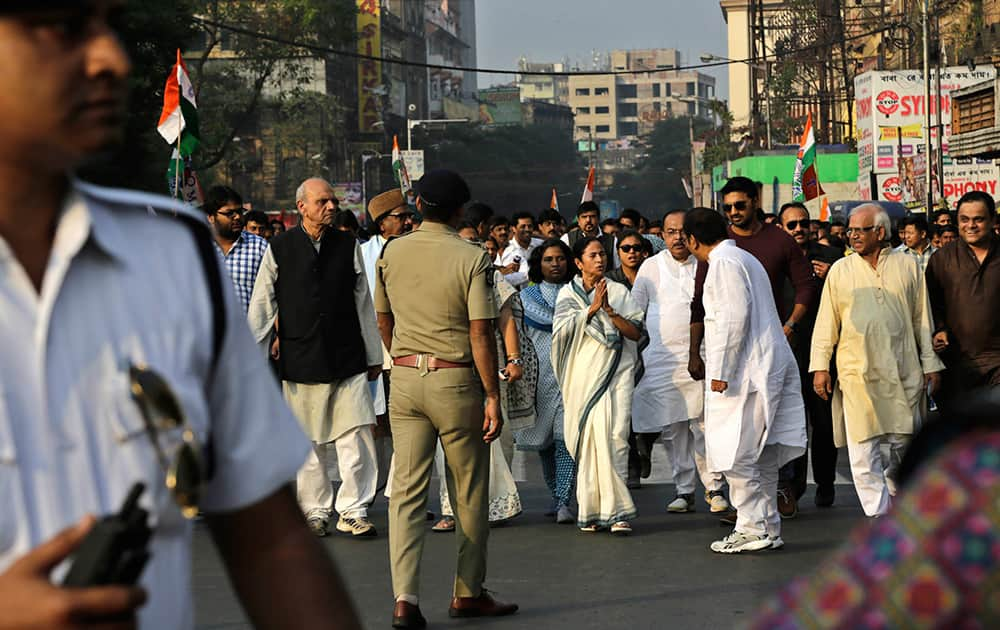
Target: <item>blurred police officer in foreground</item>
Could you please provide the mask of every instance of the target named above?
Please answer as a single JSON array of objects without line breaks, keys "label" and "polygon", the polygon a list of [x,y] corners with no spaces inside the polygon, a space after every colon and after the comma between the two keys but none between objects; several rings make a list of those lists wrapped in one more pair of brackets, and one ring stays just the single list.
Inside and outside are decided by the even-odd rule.
[{"label": "blurred police officer in foreground", "polygon": [[494,275],[491,261],[482,249],[461,239],[454,229],[471,194],[465,182],[453,171],[437,170],[426,173],[418,185],[417,207],[425,219],[420,227],[387,243],[377,264],[375,303],[381,336],[393,359],[393,386],[390,395],[390,420],[396,452],[389,509],[390,550],[394,597],[393,628],[423,628],[426,623],[419,609],[419,579],[428,491],[436,445],[440,439],[447,461],[449,493],[454,505],[458,554],[457,572],[449,615],[453,617],[499,616],[515,613],[518,606],[497,601],[484,587],[488,533],[489,444],[500,435],[502,426],[493,321],[497,314],[492,285]]},{"label": "blurred police officer in foreground", "polygon": [[[212,243],[203,219],[191,208],[157,196],[83,185],[70,174],[82,161],[120,141],[129,61],[108,19],[121,5],[110,0],[4,1],[0,8],[0,209],[0,387],[0,627],[131,627],[184,628],[193,626],[190,580],[191,527],[167,490],[158,450],[169,456],[192,439],[214,446],[214,473],[209,466],[200,508],[250,619],[258,628],[357,627],[357,618],[330,559],[308,531],[288,485],[310,446],[287,409],[251,340],[232,290],[216,291],[225,278],[217,260],[202,255]],[[140,506],[149,511],[152,528],[151,556],[138,586],[63,588],[50,575],[81,543],[97,516],[116,512],[134,482],[146,484]],[[134,399],[136,373],[154,374],[172,389],[183,410],[173,425],[149,424]]]}]

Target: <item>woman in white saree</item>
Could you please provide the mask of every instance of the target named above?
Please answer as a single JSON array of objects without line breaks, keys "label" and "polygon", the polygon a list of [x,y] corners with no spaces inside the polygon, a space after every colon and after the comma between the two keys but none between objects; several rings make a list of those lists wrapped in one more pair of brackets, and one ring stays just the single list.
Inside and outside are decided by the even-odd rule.
[{"label": "woman in white saree", "polygon": [[557,299],[553,324],[552,365],[562,392],[564,411],[564,431],[567,448],[577,463],[578,526],[586,533],[608,528],[614,534],[631,534],[630,520],[636,516],[635,506],[625,482],[634,369],[637,355],[636,342],[640,336],[643,313],[630,296],[627,287],[604,277],[608,262],[605,250],[596,238],[579,240],[573,247],[574,262],[581,274],[560,290]]}]

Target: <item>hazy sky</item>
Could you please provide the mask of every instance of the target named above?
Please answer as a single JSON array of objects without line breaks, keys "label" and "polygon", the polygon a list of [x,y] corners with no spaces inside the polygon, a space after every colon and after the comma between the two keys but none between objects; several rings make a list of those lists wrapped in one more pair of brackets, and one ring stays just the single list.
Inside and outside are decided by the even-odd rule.
[{"label": "hazy sky", "polygon": [[[516,68],[518,58],[523,55],[534,61],[559,61],[568,56],[572,63],[589,61],[592,49],[604,50],[639,48],[676,48],[681,52],[684,65],[697,64],[699,55],[706,52],[726,56],[726,26],[718,1],[712,0],[476,0],[478,67]],[[701,70],[716,77],[717,97],[728,98],[727,75],[723,67]],[[512,81],[513,76],[479,74],[479,87]]]}]

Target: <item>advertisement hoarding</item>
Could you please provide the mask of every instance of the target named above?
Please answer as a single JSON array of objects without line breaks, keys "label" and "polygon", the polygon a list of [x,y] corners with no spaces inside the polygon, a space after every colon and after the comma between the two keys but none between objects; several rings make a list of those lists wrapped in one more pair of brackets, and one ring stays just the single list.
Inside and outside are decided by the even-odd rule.
[{"label": "advertisement hoarding", "polygon": [[[926,195],[925,116],[929,107],[932,126],[937,124],[937,112],[941,114],[945,196],[952,208],[959,197],[953,192],[969,186],[996,186],[1000,171],[992,162],[976,164],[976,168],[952,163],[947,152],[951,128],[951,91],[995,78],[994,67],[981,67],[971,72],[966,66],[942,68],[941,79],[941,94],[927,102],[922,72],[918,70],[880,71],[867,72],[855,78],[855,108],[859,171],[859,183],[874,172],[878,175],[879,185],[872,191],[870,184],[858,188],[862,200],[870,195],[880,199],[900,201],[915,208],[923,206]],[[935,190],[938,190],[936,161],[932,159],[931,167]],[[929,136],[935,152],[937,144],[937,130],[932,128]],[[933,86],[935,79],[933,71],[931,79]]]}]

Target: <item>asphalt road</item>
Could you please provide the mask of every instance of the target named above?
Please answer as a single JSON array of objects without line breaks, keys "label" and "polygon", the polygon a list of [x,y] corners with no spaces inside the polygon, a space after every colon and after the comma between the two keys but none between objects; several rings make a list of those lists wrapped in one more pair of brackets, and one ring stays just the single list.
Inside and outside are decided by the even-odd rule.
[{"label": "asphalt road", "polygon": [[[666,514],[665,505],[674,497],[673,486],[667,482],[665,451],[658,446],[652,482],[633,494],[640,516],[633,523],[635,532],[630,538],[614,538],[605,533],[583,534],[571,525],[558,525],[542,515],[549,503],[536,461],[519,455],[514,466],[525,512],[508,525],[492,529],[487,587],[522,607],[515,617],[489,620],[452,620],[447,617],[453,579],[455,552],[453,534],[428,533],[423,565],[421,608],[431,627],[564,628],[730,628],[747,619],[767,596],[795,576],[811,570],[865,520],[852,487],[846,484],[846,453],[841,453],[836,506],[822,510],[813,506],[811,485],[797,518],[783,521],[784,549],[740,556],[712,554],[707,545],[728,532],[700,501],[694,514]],[[386,502],[381,496],[370,514],[379,532],[379,538],[360,540],[332,536],[323,540],[347,581],[366,628],[389,628],[393,601],[389,574]],[[203,526],[195,534],[193,581],[197,628],[249,628]],[[430,509],[437,511],[436,494],[433,490]]]}]

